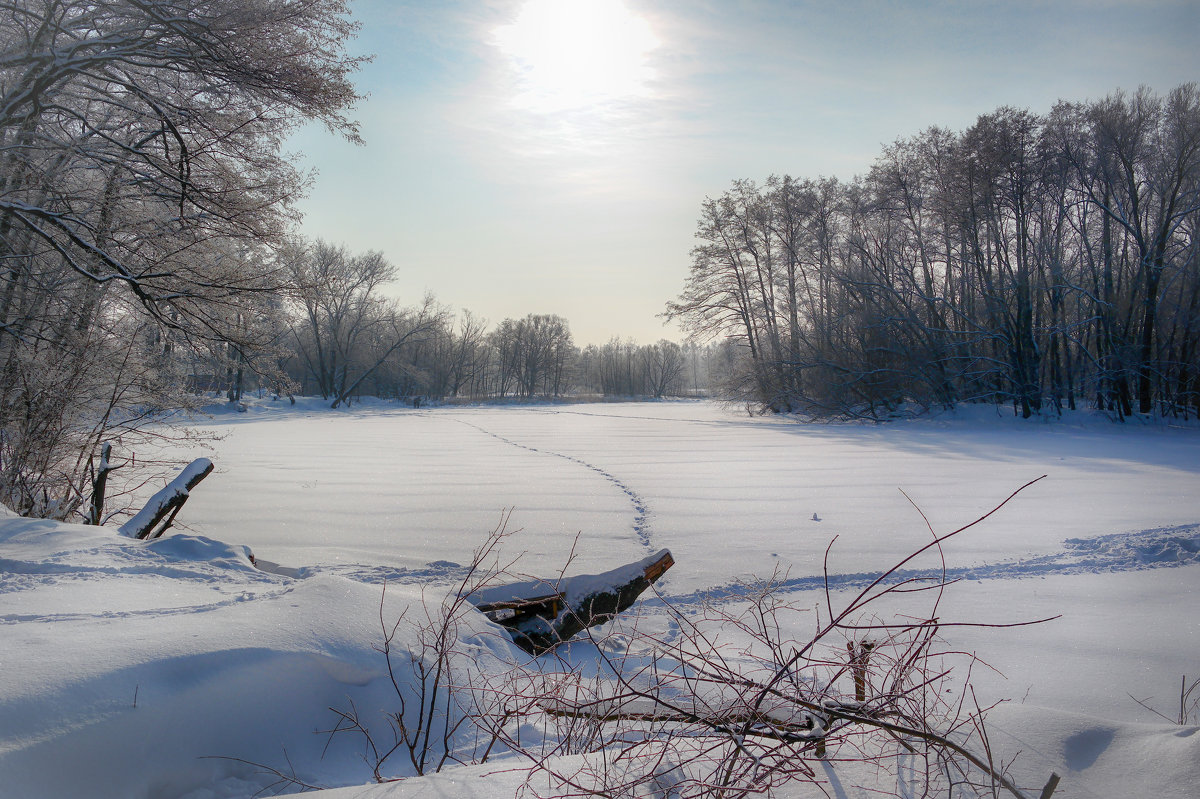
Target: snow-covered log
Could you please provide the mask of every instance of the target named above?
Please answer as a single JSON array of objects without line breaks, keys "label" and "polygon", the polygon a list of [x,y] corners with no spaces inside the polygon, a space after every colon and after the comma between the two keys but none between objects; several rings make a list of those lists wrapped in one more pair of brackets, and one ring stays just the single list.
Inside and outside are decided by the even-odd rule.
[{"label": "snow-covered log", "polygon": [[669,550],[664,549],[649,557],[598,575],[580,575],[555,581],[536,581],[504,585],[483,590],[468,598],[478,609],[509,630],[514,642],[534,655],[547,652],[587,628],[603,624],[631,606],[642,593],[675,563]]},{"label": "snow-covered log", "polygon": [[139,512],[120,527],[119,532],[123,535],[139,539],[151,539],[160,537],[171,525],[173,519],[190,495],[189,491],[202,481],[214,468],[213,464],[208,458],[198,458],[186,467],[165,487],[155,494]]}]

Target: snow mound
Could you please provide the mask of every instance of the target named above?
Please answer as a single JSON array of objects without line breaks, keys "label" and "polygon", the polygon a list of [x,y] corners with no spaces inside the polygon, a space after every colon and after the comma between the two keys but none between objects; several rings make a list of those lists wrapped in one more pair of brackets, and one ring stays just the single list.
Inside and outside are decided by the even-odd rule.
[{"label": "snow mound", "polygon": [[1200,562],[1200,524],[1158,528],[1132,533],[1108,535],[1090,539],[1071,538],[1064,541],[1067,551],[1085,561],[1108,570],[1122,567],[1129,568],[1149,567],[1161,565],[1180,565]]},{"label": "snow mound", "polygon": [[1132,795],[1132,782],[1136,779],[1136,794],[1167,799],[1194,799],[1200,780],[1200,727],[1134,723],[1116,719],[1109,720],[1033,706],[1005,704],[988,714],[989,731],[999,754],[1009,758],[1019,752],[1014,769],[1019,782],[1035,797],[1053,770],[1061,776],[1057,795],[1093,798]]},{"label": "snow mound", "polygon": [[[936,565],[921,569],[900,569],[889,574],[883,582],[891,584],[912,580],[957,580],[1016,579],[1060,575],[1097,574],[1200,564],[1200,524],[1189,524],[1087,538],[1064,539],[1064,551],[1046,555],[1004,560],[977,565],[942,568]],[[784,591],[821,590],[827,585],[833,588],[860,589],[880,578],[880,572],[853,572],[803,576],[777,580],[776,584]],[[672,596],[672,604],[685,605],[708,601],[735,601],[752,595],[761,588],[757,584],[740,582],[688,595]]]},{"label": "snow mound", "polygon": [[[386,735],[385,712],[397,710],[399,701],[378,648],[382,644],[381,611],[385,620],[437,618],[441,594],[427,586],[380,586],[314,570],[305,580],[254,569],[248,548],[193,535],[173,535],[147,543],[123,537],[111,529],[22,519],[0,519],[0,768],[4,797],[227,797],[256,795],[278,778],[252,763],[280,769],[313,786],[333,786],[370,782],[362,736],[315,734],[335,726],[335,709],[361,708],[364,720]],[[521,654],[482,614],[470,613],[456,628],[467,672],[503,674]],[[415,625],[401,625],[391,645],[400,687],[416,697],[419,685],[409,664],[426,656]],[[396,757],[391,775],[405,777],[404,760]]]}]

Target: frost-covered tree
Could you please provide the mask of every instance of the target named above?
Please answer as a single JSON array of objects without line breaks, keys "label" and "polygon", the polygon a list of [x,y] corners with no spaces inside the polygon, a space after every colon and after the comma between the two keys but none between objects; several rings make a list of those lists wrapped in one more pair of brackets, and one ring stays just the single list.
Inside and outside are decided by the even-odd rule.
[{"label": "frost-covered tree", "polygon": [[571,389],[571,372],[578,355],[578,349],[574,346],[568,321],[556,315],[530,314],[520,320],[504,319],[490,334],[489,343],[494,352],[494,376],[491,393],[501,397],[511,394],[524,397],[543,396],[559,396]]},{"label": "frost-covered tree", "polygon": [[84,471],[101,438],[181,405],[179,362],[184,354],[218,340],[243,355],[263,343],[264,327],[256,324],[282,281],[272,252],[292,221],[291,203],[303,190],[305,178],[280,151],[281,140],[300,123],[314,119],[355,140],[357,129],[345,116],[357,97],[349,77],[359,63],[342,49],[354,29],[343,0],[3,0],[0,14],[0,497],[24,513],[68,516],[88,489]]},{"label": "frost-covered tree", "polygon": [[298,308],[292,323],[293,340],[308,377],[312,379],[318,392],[336,407],[354,395],[365,381],[406,349],[434,338],[445,323],[445,314],[428,296],[420,308],[402,308],[396,300],[384,297],[380,289],[395,277],[395,267],[376,251],[354,255],[344,247],[318,241],[309,246],[293,244],[285,258],[291,280],[289,289]]}]

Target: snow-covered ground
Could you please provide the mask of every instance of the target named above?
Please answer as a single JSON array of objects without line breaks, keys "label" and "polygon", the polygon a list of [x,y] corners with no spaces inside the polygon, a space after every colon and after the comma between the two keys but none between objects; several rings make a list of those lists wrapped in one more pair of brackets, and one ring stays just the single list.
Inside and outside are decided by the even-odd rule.
[{"label": "snow-covered ground", "polygon": [[[508,512],[504,552],[525,575],[556,575],[571,556],[570,573],[597,573],[669,547],[677,562],[658,587],[678,607],[744,602],[744,578],[776,574],[801,606],[823,602],[822,559],[832,538],[829,568],[836,599],[930,540],[985,514],[1025,483],[1046,474],[993,516],[947,543],[944,554],[953,585],[939,609],[942,620],[1008,623],[1062,614],[1056,622],[1009,629],[946,628],[950,646],[975,652],[996,669],[972,674],[981,701],[1014,700],[991,713],[992,744],[1005,759],[1020,753],[1014,772],[1039,788],[1053,770],[1064,776],[1060,796],[1105,797],[1144,791],[1162,797],[1195,797],[1200,780],[1200,738],[1195,727],[1168,725],[1130,697],[1175,715],[1181,675],[1200,675],[1200,430],[1096,419],[1023,422],[985,410],[887,425],[804,425],[697,402],[407,409],[382,404],[342,411],[263,400],[242,414],[222,409],[207,426],[221,436],[205,454],[217,464],[163,540],[142,544],[101,529],[16,519],[0,520],[0,796],[251,796],[272,781],[246,762],[271,765],[318,786],[367,784],[360,743],[343,733],[326,749],[333,708],[355,707],[366,717],[396,704],[381,656],[380,601],[387,581],[385,616],[442,599],[478,546]],[[522,775],[501,761],[419,780],[330,791],[330,797],[512,796]],[[462,633],[481,675],[498,674],[522,654],[479,614]],[[646,630],[661,624],[662,604],[652,598],[640,606]],[[856,795],[833,773],[824,775],[830,794]]]}]

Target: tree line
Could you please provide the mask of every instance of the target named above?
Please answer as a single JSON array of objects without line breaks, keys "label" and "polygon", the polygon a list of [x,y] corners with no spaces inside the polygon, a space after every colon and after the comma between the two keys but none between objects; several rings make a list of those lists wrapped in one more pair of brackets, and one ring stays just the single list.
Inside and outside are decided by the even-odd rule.
[{"label": "tree line", "polygon": [[195,391],[224,393],[233,402],[249,389],[322,396],[334,407],[363,396],[419,401],[452,399],[553,398],[576,394],[657,398],[699,393],[706,385],[711,353],[707,348],[664,341],[646,345],[614,339],[602,345],[576,346],[567,320],[555,314],[531,314],[519,319],[505,319],[493,326],[466,309],[457,315],[431,297],[412,307],[386,297],[384,291],[397,269],[379,252],[356,253],[333,243],[293,241],[281,251],[281,271],[287,275],[273,346],[253,350],[192,350],[187,368]]},{"label": "tree line", "polygon": [[772,176],[762,185],[739,179],[724,195],[704,201],[687,283],[667,312],[696,336],[726,338],[738,347],[737,366],[729,376],[728,390],[774,411],[875,417],[966,402],[1009,404],[1022,416],[1090,405],[1120,417],[1156,413],[1188,418],[1200,415],[1200,236],[1200,93],[1193,82],[1161,95],[1145,88],[1084,103],[1059,102],[1046,115],[1005,107],[984,115],[962,133],[934,127],[885,147],[866,176],[850,182]]}]

